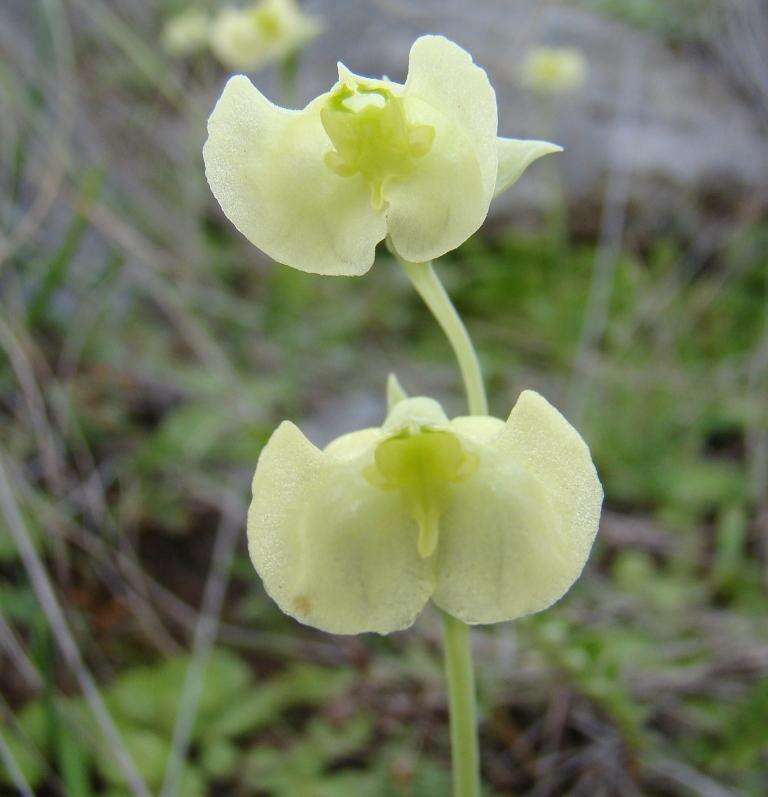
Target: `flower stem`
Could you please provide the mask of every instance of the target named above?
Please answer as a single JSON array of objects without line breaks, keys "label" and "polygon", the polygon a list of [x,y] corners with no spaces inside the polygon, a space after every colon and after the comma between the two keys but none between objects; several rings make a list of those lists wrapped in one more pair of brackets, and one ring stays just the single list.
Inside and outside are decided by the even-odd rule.
[{"label": "flower stem", "polygon": [[[442,612],[445,666],[449,700],[454,797],[480,797],[479,760],[475,690],[469,626],[446,613]],[[403,260],[396,255],[415,288],[445,333],[454,351],[464,381],[470,415],[488,415],[488,405],[478,357],[467,330],[433,268],[431,262],[413,263]]]},{"label": "flower stem", "polygon": [[442,613],[443,627],[445,667],[448,686],[452,756],[453,788],[454,797],[479,797],[480,791],[475,689],[469,630],[469,626],[446,613]]},{"label": "flower stem", "polygon": [[415,263],[405,261],[397,257],[416,290],[430,310],[447,337],[454,351],[463,379],[467,395],[470,415],[488,415],[488,407],[486,395],[478,358],[471,340],[463,323],[433,268],[431,262]]},{"label": "flower stem", "polygon": [[284,57],[279,64],[279,74],[282,93],[282,101],[285,107],[291,108],[296,104],[297,98],[297,83],[299,63],[299,52],[296,51]]}]

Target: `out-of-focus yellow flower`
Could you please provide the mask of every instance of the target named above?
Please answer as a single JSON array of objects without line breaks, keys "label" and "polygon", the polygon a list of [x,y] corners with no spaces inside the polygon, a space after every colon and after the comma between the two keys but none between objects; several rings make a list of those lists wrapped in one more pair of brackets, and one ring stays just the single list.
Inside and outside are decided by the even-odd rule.
[{"label": "out-of-focus yellow flower", "polygon": [[362,275],[373,265],[376,244],[387,237],[401,258],[413,262],[429,261],[460,245],[483,224],[492,198],[510,186],[535,159],[562,149],[548,142],[498,138],[496,95],[485,73],[461,47],[440,36],[423,36],[412,45],[406,84],[357,76],[339,63],[339,80],[330,91],[313,100],[301,111],[286,110],[271,103],[243,76],[231,77],[210,118],[204,156],[208,181],[225,214],[246,237],[275,260],[307,272],[340,275]]},{"label": "out-of-focus yellow flower", "polygon": [[576,90],[584,84],[587,74],[587,62],[581,51],[571,48],[540,47],[530,51],[525,58],[522,65],[522,76],[524,84],[534,90],[544,93],[562,93]]},{"label": "out-of-focus yellow flower", "polygon": [[181,57],[186,56],[199,51],[206,47],[208,43],[211,22],[207,13],[201,9],[190,8],[168,20],[163,30],[162,39],[163,46],[170,55]]},{"label": "out-of-focus yellow flower", "polygon": [[317,20],[305,14],[294,0],[262,0],[258,3],[245,7],[230,7],[222,9],[214,21],[211,33],[211,46],[214,53],[225,66],[235,69],[253,70],[267,63],[281,60],[290,56],[320,33],[321,28]]},{"label": "out-of-focus yellow flower", "polygon": [[253,481],[253,498],[248,517],[249,553],[268,593],[286,613],[305,623],[333,633],[390,632],[408,627],[430,598],[446,612],[468,623],[495,623],[545,609],[564,595],[582,571],[596,534],[603,494],[587,445],[558,411],[536,392],[523,391],[507,422],[491,417],[460,417],[449,421],[438,403],[428,398],[404,398],[393,405],[383,426],[346,434],[319,451],[290,421],[279,425],[261,454]]}]

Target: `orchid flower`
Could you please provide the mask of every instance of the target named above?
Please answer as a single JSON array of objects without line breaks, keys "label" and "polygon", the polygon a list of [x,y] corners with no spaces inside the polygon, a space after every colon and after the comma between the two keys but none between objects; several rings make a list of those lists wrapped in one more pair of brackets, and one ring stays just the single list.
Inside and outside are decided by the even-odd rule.
[{"label": "orchid flower", "polygon": [[524,390],[506,423],[494,417],[471,416],[448,419],[439,404],[430,398],[406,398],[395,403],[382,426],[345,434],[320,451],[289,421],[281,423],[261,453],[253,482],[253,497],[248,516],[249,553],[266,589],[282,610],[302,622],[333,633],[390,632],[407,628],[430,599],[447,613],[469,624],[502,622],[545,609],[564,595],[582,571],[597,531],[603,492],[585,442],[563,416],[538,393]]},{"label": "orchid flower", "polygon": [[529,51],[522,64],[522,82],[528,87],[543,94],[556,94],[569,92],[578,89],[585,83],[587,74],[587,62],[582,52],[574,48],[558,47],[540,47]]},{"label": "orchid flower", "polygon": [[214,20],[211,33],[211,47],[217,58],[226,66],[233,69],[254,70],[267,63],[280,61],[292,55],[320,33],[321,28],[317,20],[306,15],[294,0],[263,0],[246,7],[225,7]]},{"label": "orchid flower", "polygon": [[245,237],[276,261],[307,272],[330,275],[362,275],[373,265],[376,245],[385,238],[404,261],[429,261],[459,246],[482,225],[493,198],[513,184],[533,160],[562,148],[548,142],[497,137],[497,98],[486,74],[462,48],[442,36],[422,36],[412,45],[406,83],[357,76],[340,63],[337,83],[298,112],[273,105],[244,75],[230,78],[210,118],[204,153],[207,180],[224,213]]}]

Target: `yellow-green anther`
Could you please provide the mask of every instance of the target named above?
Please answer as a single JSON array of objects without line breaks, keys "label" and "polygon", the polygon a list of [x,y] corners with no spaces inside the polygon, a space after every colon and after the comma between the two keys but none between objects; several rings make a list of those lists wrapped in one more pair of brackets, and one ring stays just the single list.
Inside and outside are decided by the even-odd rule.
[{"label": "yellow-green anther", "polygon": [[374,452],[374,465],[365,469],[364,476],[373,486],[386,490],[399,490],[403,496],[407,510],[419,527],[418,551],[422,559],[430,556],[436,548],[439,530],[439,519],[444,501],[446,488],[467,478],[477,468],[477,457],[466,451],[452,432],[423,428],[416,432],[406,429],[380,443]]},{"label": "yellow-green anther", "polygon": [[339,176],[349,177],[359,173],[366,179],[370,188],[371,205],[377,210],[383,207],[385,200],[384,192],[388,181],[406,177],[413,172],[416,160],[425,156],[431,149],[435,136],[435,129],[428,125],[413,125],[408,122],[403,101],[388,89],[374,84],[342,85],[329,96],[320,112],[322,124],[335,149],[325,155],[325,164]]}]

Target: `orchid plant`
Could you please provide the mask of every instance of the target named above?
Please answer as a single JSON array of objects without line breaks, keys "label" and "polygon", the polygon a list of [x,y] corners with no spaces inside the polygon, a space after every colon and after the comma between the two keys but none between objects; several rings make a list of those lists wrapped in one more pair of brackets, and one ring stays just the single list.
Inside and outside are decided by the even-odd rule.
[{"label": "orchid plant", "polygon": [[450,711],[455,796],[474,797],[480,793],[477,730],[469,625],[502,622],[545,609],[564,595],[581,573],[597,531],[603,492],[585,441],[547,400],[531,390],[523,391],[506,422],[490,416],[477,356],[466,330],[431,264],[434,259],[459,246],[483,224],[493,197],[510,187],[533,161],[562,148],[547,142],[498,137],[497,100],[487,75],[461,47],[440,36],[422,36],[412,46],[406,83],[358,76],[339,63],[339,81],[300,111],[274,106],[244,75],[230,78],[210,118],[204,153],[207,180],[224,213],[246,238],[279,263],[321,275],[362,275],[373,266],[377,244],[384,240],[445,333],[457,357],[468,397],[468,415],[449,420],[438,402],[428,397],[407,397],[395,379],[389,378],[388,415],[381,426],[350,432],[318,450],[290,420],[278,426],[258,458],[248,519],[249,553],[267,591],[283,611],[306,624],[335,634],[388,633],[409,627],[430,599],[442,611]]}]

